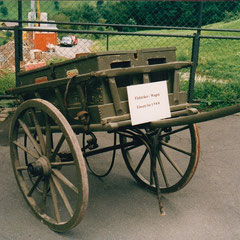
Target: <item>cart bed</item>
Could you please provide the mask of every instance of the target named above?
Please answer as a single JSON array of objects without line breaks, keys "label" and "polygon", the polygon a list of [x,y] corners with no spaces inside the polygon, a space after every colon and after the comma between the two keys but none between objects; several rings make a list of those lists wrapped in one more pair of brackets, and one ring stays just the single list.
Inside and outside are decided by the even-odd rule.
[{"label": "cart bed", "polygon": [[148,49],[136,51],[114,52],[109,52],[85,55],[77,58],[26,72],[19,73],[20,86],[13,90],[13,94],[17,95],[22,101],[35,98],[41,98],[47,100],[57,106],[65,116],[71,124],[77,124],[76,115],[83,111],[88,113],[90,117],[90,124],[102,124],[130,119],[127,94],[127,86],[132,85],[167,80],[170,106],[175,110],[175,106],[186,104],[186,92],[180,92],[178,69],[191,66],[191,62],[182,62],[176,61],[176,48],[161,48],[157,49]]}]

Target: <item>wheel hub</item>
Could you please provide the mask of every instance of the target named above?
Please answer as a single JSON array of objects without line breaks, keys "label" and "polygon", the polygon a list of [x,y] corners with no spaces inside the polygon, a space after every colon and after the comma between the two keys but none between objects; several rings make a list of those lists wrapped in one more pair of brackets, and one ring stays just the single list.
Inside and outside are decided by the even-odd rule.
[{"label": "wheel hub", "polygon": [[43,156],[41,157],[35,162],[28,164],[28,169],[30,173],[34,176],[41,176],[39,175],[48,176],[51,172],[51,165],[48,159],[46,158],[48,157]]}]

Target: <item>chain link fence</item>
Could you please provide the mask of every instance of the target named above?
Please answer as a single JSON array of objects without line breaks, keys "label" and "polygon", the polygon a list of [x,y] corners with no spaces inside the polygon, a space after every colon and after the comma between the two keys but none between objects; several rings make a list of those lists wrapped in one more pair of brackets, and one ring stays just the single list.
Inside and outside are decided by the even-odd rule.
[{"label": "chain link fence", "polygon": [[[18,70],[28,70],[58,61],[70,59],[85,53],[94,52],[166,47],[177,46],[177,60],[193,60],[195,64],[194,76],[199,82],[207,79],[225,81],[238,81],[239,73],[237,64],[240,59],[240,1],[206,1],[202,2],[188,1],[70,1],[61,1],[25,0],[21,1],[3,0],[0,4],[0,81],[6,81],[5,75]],[[20,38],[15,36],[16,45],[14,41],[14,28],[17,24]],[[17,44],[20,49],[20,54],[16,54],[14,50]],[[189,79],[189,73],[183,72],[183,79]],[[15,59],[20,61],[16,69]]]}]

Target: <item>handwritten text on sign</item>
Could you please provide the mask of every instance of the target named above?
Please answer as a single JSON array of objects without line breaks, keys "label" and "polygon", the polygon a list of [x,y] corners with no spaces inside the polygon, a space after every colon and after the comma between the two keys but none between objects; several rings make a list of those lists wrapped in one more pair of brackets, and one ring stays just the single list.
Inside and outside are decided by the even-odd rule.
[{"label": "handwritten text on sign", "polygon": [[158,120],[170,117],[171,116],[168,96],[167,83],[165,80],[160,82],[148,83],[145,84],[133,85],[127,87],[128,99],[132,125],[136,125],[144,123]]}]

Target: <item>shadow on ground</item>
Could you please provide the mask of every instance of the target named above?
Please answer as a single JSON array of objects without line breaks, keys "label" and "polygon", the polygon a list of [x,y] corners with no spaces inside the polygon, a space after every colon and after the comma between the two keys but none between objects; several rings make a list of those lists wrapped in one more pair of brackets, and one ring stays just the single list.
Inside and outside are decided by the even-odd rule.
[{"label": "shadow on ground", "polygon": [[0,123],[0,146],[8,146],[9,144],[8,142],[9,128],[12,117],[13,114],[10,114],[7,119],[3,122]]}]

